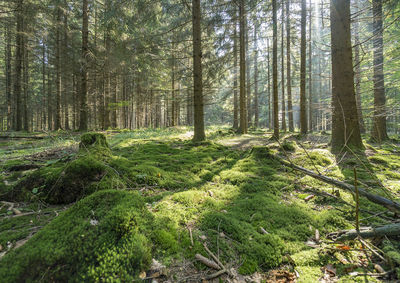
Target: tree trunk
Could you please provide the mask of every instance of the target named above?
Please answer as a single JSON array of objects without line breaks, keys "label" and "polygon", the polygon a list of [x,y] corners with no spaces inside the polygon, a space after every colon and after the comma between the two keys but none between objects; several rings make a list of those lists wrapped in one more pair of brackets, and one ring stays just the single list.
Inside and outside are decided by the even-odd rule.
[{"label": "tree trunk", "polygon": [[15,126],[13,125],[12,124],[12,99],[11,88],[12,84],[11,77],[11,55],[12,57],[11,50],[11,33],[10,24],[6,24],[6,34],[7,40],[6,38],[7,43],[5,51],[5,66],[6,88],[7,110],[7,130],[9,131]]},{"label": "tree trunk", "polygon": [[279,116],[278,101],[278,81],[277,76],[278,78],[277,59],[277,5],[276,0],[272,0],[273,18],[273,73],[273,117],[274,137],[279,140],[279,119],[278,114]]},{"label": "tree trunk", "polygon": [[350,3],[346,0],[331,0],[330,16],[331,22],[331,41],[332,63],[332,104],[333,108],[332,119],[332,151],[340,151],[346,146],[358,148],[363,148],[360,132],[357,111],[354,88],[354,76],[352,58],[352,51],[350,31]]},{"label": "tree trunk", "polygon": [[192,11],[193,45],[193,70],[194,92],[194,134],[193,141],[201,141],[205,140],[204,117],[203,85],[202,76],[202,57],[201,24],[201,13],[200,0],[192,0]]},{"label": "tree trunk", "polygon": [[271,98],[271,89],[270,62],[270,55],[269,40],[267,37],[267,84],[268,84],[267,88],[268,112],[268,128],[271,129],[272,129],[272,123]]},{"label": "tree trunk", "polygon": [[[355,19],[354,25],[355,45],[355,51],[354,49],[355,57],[355,85],[356,97],[358,114],[360,127],[360,131],[363,135],[366,132],[364,119],[363,118],[362,108],[361,97],[361,71],[360,50],[359,29],[359,20]],[[359,12],[358,0],[356,0],[355,3],[356,8],[356,12]]]},{"label": "tree trunk", "polygon": [[30,131],[28,114],[29,95],[29,63],[28,42],[28,38],[26,32],[27,30],[26,21],[24,21],[24,29],[25,33],[23,37],[23,95],[24,93],[23,102],[23,129],[26,131]]},{"label": "tree trunk", "polygon": [[246,63],[246,106],[247,114],[246,112],[247,118],[247,129],[252,123],[252,116],[253,116],[251,104],[251,92],[250,71],[250,63],[249,42],[249,36],[248,21],[246,15],[244,19],[245,21],[245,43]]},{"label": "tree trunk", "polygon": [[300,128],[301,134],[307,134],[308,130],[307,120],[306,101],[306,19],[307,15],[306,10],[306,0],[301,0],[301,50],[300,83]]},{"label": "tree trunk", "polygon": [[309,106],[308,112],[309,128],[308,128],[311,133],[313,130],[313,102],[312,85],[313,81],[312,80],[312,5],[311,0],[309,2],[309,51],[308,56],[309,54],[309,83],[308,81],[309,89],[309,93],[308,98],[309,102],[308,106]]},{"label": "tree trunk", "polygon": [[61,26],[61,11],[62,13],[61,7],[57,6],[56,7],[56,11],[57,15],[56,20],[56,56],[55,60],[56,74],[56,92],[55,111],[56,109],[55,116],[55,122],[54,129],[57,130],[61,128],[61,62],[61,30],[60,32]]},{"label": "tree trunk", "polygon": [[62,74],[64,79],[62,80],[63,84],[63,101],[64,107],[63,105],[64,113],[64,129],[66,130],[70,130],[69,121],[69,92],[70,94],[69,87],[69,71],[67,66],[69,65],[68,58],[68,17],[66,13],[64,13],[64,25],[63,29],[64,35],[63,42],[62,47],[63,45],[63,74]]},{"label": "tree trunk", "polygon": [[379,143],[387,139],[388,139],[387,131],[386,118],[386,102],[384,80],[383,63],[384,65],[383,50],[383,35],[382,12],[382,0],[372,0],[373,10],[373,33],[374,37],[373,41],[374,59],[374,74],[373,78],[374,84],[374,115],[372,131],[372,138]]},{"label": "tree trunk", "polygon": [[[238,63],[237,48],[237,21],[235,18],[234,23],[234,33],[233,38],[234,44],[233,48],[234,64],[233,93],[234,94],[233,101],[234,105],[233,122],[233,129],[237,130],[239,128],[238,113],[239,106],[238,99],[238,74],[237,67]],[[236,18],[237,16],[237,10],[235,9],[234,17]]]},{"label": "tree trunk", "polygon": [[88,116],[87,93],[87,62],[89,53],[88,44],[88,0],[83,0],[82,11],[83,15],[82,26],[82,46],[81,61],[82,59],[81,66],[81,79],[80,102],[80,107],[79,112],[80,110],[79,129],[81,131],[86,131],[88,128]]},{"label": "tree trunk", "polygon": [[21,82],[22,74],[23,52],[23,9],[23,0],[17,0],[16,15],[17,26],[16,31],[16,40],[15,63],[15,72],[14,89],[14,93],[16,104],[15,102],[16,118],[16,125],[15,129],[18,131],[22,131],[22,113],[22,105]]},{"label": "tree trunk", "polygon": [[244,4],[244,0],[240,0],[239,8],[240,34],[240,92],[240,120],[239,131],[242,135],[247,133],[247,117],[246,96],[246,74],[245,41],[245,21],[246,21],[245,17]]},{"label": "tree trunk", "polygon": [[259,106],[258,87],[258,45],[257,41],[258,31],[258,24],[256,20],[254,22],[254,73],[254,125],[256,128],[259,127]]},{"label": "tree trunk", "polygon": [[284,21],[283,21],[285,13],[283,2],[281,4],[281,15],[282,19],[281,24],[281,91],[282,95],[281,100],[282,111],[281,116],[281,127],[284,132],[287,130],[286,127],[286,117],[285,88],[285,83],[284,58]]},{"label": "tree trunk", "polygon": [[287,38],[286,36],[287,43],[286,50],[287,56],[286,54],[287,66],[287,85],[288,105],[289,131],[294,132],[293,110],[292,102],[291,83],[291,56],[290,52],[291,38],[290,15],[290,0],[286,0],[286,30]]}]

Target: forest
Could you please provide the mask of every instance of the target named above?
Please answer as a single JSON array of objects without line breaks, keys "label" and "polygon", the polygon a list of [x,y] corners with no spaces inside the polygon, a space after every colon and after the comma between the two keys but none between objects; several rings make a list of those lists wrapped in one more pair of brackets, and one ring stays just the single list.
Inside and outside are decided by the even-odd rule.
[{"label": "forest", "polygon": [[203,282],[305,282],[398,282],[400,278],[400,0],[16,0],[0,0],[0,282]]}]

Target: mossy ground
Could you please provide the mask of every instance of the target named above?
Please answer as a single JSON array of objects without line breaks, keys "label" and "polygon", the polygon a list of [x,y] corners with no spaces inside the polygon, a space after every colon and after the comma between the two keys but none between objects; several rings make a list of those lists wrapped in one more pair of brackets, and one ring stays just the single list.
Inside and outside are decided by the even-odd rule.
[{"label": "mossy ground", "polygon": [[[85,190],[76,199],[83,198],[46,225],[53,215],[33,225],[44,227],[20,248],[11,250],[0,262],[0,277],[9,283],[18,280],[33,281],[44,275],[44,280],[55,281],[68,277],[72,281],[134,280],[140,271],[146,271],[151,258],[155,258],[167,265],[179,261],[184,257],[192,261],[196,252],[207,255],[202,246],[200,237],[206,240],[210,249],[220,256],[222,262],[244,274],[267,271],[272,268],[291,266],[300,274],[299,282],[314,282],[324,275],[320,268],[330,264],[336,267],[338,278],[344,282],[356,280],[348,274],[350,270],[364,272],[371,269],[359,267],[357,260],[349,260],[347,265],[340,262],[340,256],[357,259],[365,256],[356,245],[351,244],[351,250],[347,251],[326,243],[317,248],[310,248],[305,243],[319,231],[322,239],[329,232],[354,227],[354,209],[346,204],[316,193],[320,191],[336,195],[347,202],[354,204],[352,195],[282,167],[269,153],[289,155],[292,161],[299,165],[335,178],[351,181],[354,165],[359,172],[359,179],[369,184],[376,192],[385,194],[377,184],[378,180],[390,189],[390,194],[395,195],[399,192],[399,159],[394,156],[400,147],[392,142],[381,146],[367,145],[366,156],[335,156],[329,153],[325,135],[316,135],[300,140],[295,136],[287,135],[280,144],[270,139],[270,133],[261,131],[238,137],[226,129],[213,129],[208,133],[209,141],[193,145],[187,128],[173,128],[165,130],[144,130],[107,133],[111,152],[78,153],[69,157],[68,161],[75,176],[73,180],[63,179],[64,188],[80,186]],[[32,216],[11,218],[4,210],[2,224],[5,232],[0,232],[0,244],[17,241],[29,235],[28,226]],[[33,173],[51,179],[66,171],[65,164],[58,159]],[[2,190],[9,190],[13,183],[3,184],[12,177],[7,173],[2,176]],[[378,212],[380,208],[362,199],[361,207]],[[396,259],[396,242],[384,244]],[[14,239],[10,231],[19,225],[23,228]],[[383,224],[379,218],[368,218],[367,224]],[[87,176],[101,176],[87,183],[78,184]],[[2,165],[5,173],[8,166],[17,159],[11,159]],[[194,246],[189,237],[189,226],[193,232]],[[33,192],[31,187],[31,195],[40,195],[40,191]],[[194,268],[205,269],[198,262]],[[371,173],[375,175],[375,181],[371,182]],[[76,137],[67,142],[77,143]],[[305,201],[313,193],[316,197]],[[15,182],[22,176],[14,176]],[[362,213],[362,218],[370,216]],[[270,150],[264,150],[266,144]]]}]

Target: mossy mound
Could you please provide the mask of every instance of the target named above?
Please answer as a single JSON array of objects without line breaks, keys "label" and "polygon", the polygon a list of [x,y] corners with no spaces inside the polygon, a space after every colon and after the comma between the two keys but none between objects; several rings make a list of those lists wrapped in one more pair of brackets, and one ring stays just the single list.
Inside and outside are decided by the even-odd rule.
[{"label": "mossy mound", "polygon": [[65,282],[67,277],[69,282],[132,282],[140,272],[145,269],[151,260],[151,254],[150,241],[144,236],[149,233],[149,229],[152,218],[150,212],[146,209],[144,200],[138,193],[115,190],[105,190],[95,193],[77,203],[46,226],[23,246],[8,253],[0,262],[0,274],[1,282]]},{"label": "mossy mound", "polygon": [[81,136],[80,152],[70,160],[61,159],[57,161],[39,169],[17,183],[15,187],[6,194],[3,198],[13,201],[33,201],[39,199],[51,204],[68,204],[90,194],[99,189],[116,188],[125,186],[119,177],[117,172],[107,165],[111,158],[111,153],[104,135],[95,133],[88,133]]}]

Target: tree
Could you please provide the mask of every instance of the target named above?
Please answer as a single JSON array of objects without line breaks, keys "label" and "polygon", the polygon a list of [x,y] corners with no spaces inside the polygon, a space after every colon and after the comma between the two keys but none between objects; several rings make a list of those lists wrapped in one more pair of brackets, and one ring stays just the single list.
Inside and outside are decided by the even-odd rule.
[{"label": "tree", "polygon": [[286,48],[287,56],[286,54],[287,66],[287,87],[288,105],[289,131],[292,132],[294,131],[293,108],[292,103],[291,80],[291,53],[290,55],[291,49],[291,37],[290,16],[290,0],[286,0],[286,42],[287,40]]},{"label": "tree", "polygon": [[281,7],[281,15],[282,19],[281,26],[281,80],[282,104],[281,125],[281,127],[284,132],[287,130],[286,127],[286,120],[285,91],[285,81],[284,76],[285,78],[284,63],[284,35],[284,22],[283,20],[285,15],[285,11],[284,6],[282,0]]},{"label": "tree", "polygon": [[233,102],[234,106],[233,121],[233,129],[237,130],[239,128],[238,109],[239,111],[238,94],[238,74],[237,67],[238,63],[237,40],[237,18],[236,20],[237,15],[237,11],[235,8],[234,19],[234,31],[233,38],[234,44],[233,48],[234,66],[233,76],[234,75],[233,81],[234,79],[233,86],[233,95],[234,93]]},{"label": "tree", "polygon": [[312,5],[311,0],[309,2],[309,53],[308,52],[309,58],[308,60],[309,64],[309,84],[308,82],[309,90],[309,94],[308,98],[309,102],[308,107],[309,105],[308,118],[309,126],[308,128],[311,133],[313,130],[313,104],[312,83],[313,83],[312,76]]},{"label": "tree", "polygon": [[61,63],[62,65],[61,56],[61,15],[62,11],[61,7],[58,5],[54,8],[56,8],[56,56],[55,60],[56,66],[56,92],[55,111],[56,109],[55,116],[55,130],[57,130],[61,128],[61,90],[62,84]]},{"label": "tree", "polygon": [[16,8],[16,19],[17,23],[16,32],[16,40],[15,63],[15,70],[14,89],[16,117],[16,125],[15,129],[18,131],[22,130],[22,105],[21,82],[22,74],[23,52],[23,0],[18,0]]},{"label": "tree", "polygon": [[272,63],[273,91],[273,119],[274,137],[279,140],[279,119],[278,114],[279,116],[278,101],[278,81],[277,76],[278,78],[277,59],[277,4],[276,0],[272,0],[273,22],[273,54]]},{"label": "tree", "polygon": [[352,57],[352,50],[350,30],[350,4],[348,0],[331,0],[330,14],[331,28],[331,45],[332,67],[332,105],[333,109],[332,118],[332,150],[335,152],[347,149],[345,147],[363,148],[360,132],[354,88],[354,75]]},{"label": "tree", "polygon": [[239,7],[240,35],[240,64],[239,62],[240,68],[240,95],[239,93],[240,99],[240,122],[239,131],[242,135],[247,133],[247,117],[246,94],[246,58],[245,56],[246,50],[245,32],[246,34],[245,25],[246,20],[245,13],[244,0],[240,0]]},{"label": "tree", "polygon": [[258,43],[257,39],[258,33],[258,24],[256,20],[254,22],[254,74],[254,126],[257,128],[259,125],[259,105],[258,80]]},{"label": "tree", "polygon": [[201,13],[200,0],[192,0],[192,16],[193,50],[193,69],[194,91],[194,134],[193,141],[201,141],[205,140],[204,119],[204,111],[203,92],[202,69],[202,62],[201,21]]},{"label": "tree", "polygon": [[383,66],[384,62],[383,57],[383,40],[382,7],[382,0],[372,0],[373,10],[373,32],[374,40],[373,38],[374,62],[374,74],[373,78],[374,84],[374,115],[372,131],[371,135],[374,140],[378,142],[381,142],[388,139],[387,131],[386,118],[386,103]]},{"label": "tree", "polygon": [[306,0],[301,0],[301,49],[300,54],[301,52],[300,75],[300,130],[301,134],[307,134],[308,130],[307,120],[306,101],[306,16],[307,18],[306,9]]},{"label": "tree", "polygon": [[83,18],[82,21],[82,56],[81,61],[82,59],[81,65],[82,63],[81,70],[81,83],[80,104],[80,115],[79,130],[84,131],[88,130],[88,116],[87,93],[87,60],[89,50],[88,47],[88,0],[83,0],[82,11]]}]

